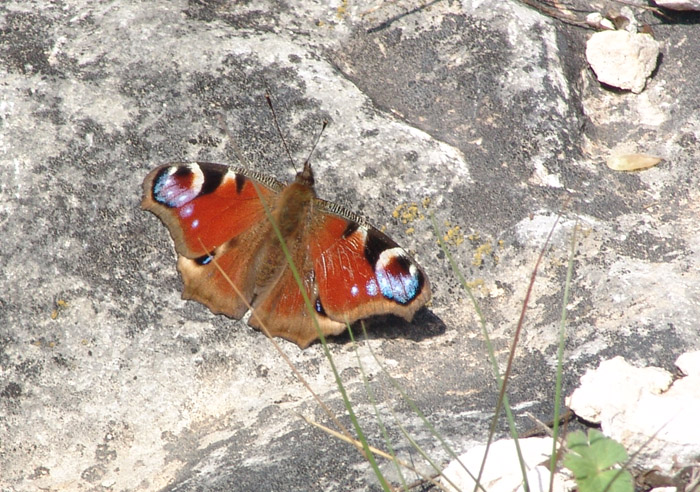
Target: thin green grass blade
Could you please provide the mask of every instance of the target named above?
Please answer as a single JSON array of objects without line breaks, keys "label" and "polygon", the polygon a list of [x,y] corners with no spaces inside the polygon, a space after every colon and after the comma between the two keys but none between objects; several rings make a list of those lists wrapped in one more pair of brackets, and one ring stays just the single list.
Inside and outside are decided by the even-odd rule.
[{"label": "thin green grass blade", "polygon": [[[501,377],[494,351],[488,332],[484,315],[466,280],[453,257],[442,240],[439,231],[434,215],[431,212],[429,215],[432,223],[435,235],[442,250],[448,259],[452,270],[458,278],[463,288],[467,293],[472,303],[479,318],[482,332],[493,371],[496,380],[500,391],[499,400],[492,425],[487,442],[483,461],[478,477],[480,479],[493,436],[495,432],[495,424],[501,404],[505,411],[510,432],[512,438],[516,447],[516,451],[525,483],[526,491],[528,490],[526,475],[526,468],[518,440],[517,430],[515,426],[515,420],[510,407],[508,398],[503,389],[503,381]],[[480,482],[476,478],[472,477],[478,487]],[[465,467],[465,471],[471,475],[471,474]]]},{"label": "thin green grass blade", "polygon": [[576,251],[576,245],[578,226],[578,221],[575,222],[571,239],[566,279],[565,283],[560,322],[559,339],[557,355],[557,362],[553,424],[553,432],[552,453],[550,457],[550,476],[549,491],[553,490],[553,485],[556,463],[558,454],[557,449],[557,445],[559,434],[560,407],[562,399],[562,393],[563,354],[566,336],[566,328],[570,290],[573,271],[574,259]]},{"label": "thin green grass blade", "polygon": [[251,181],[264,208],[266,215],[279,241],[289,267],[302,296],[307,310],[312,318],[323,347],[324,353],[331,367],[335,380],[352,423],[359,440],[362,444],[365,458],[369,461],[371,466],[381,485],[383,490],[390,492],[391,488],[381,472],[356,416],[346,390],[343,384],[338,371],[326,342],[325,337],[318,324],[313,305],[307,294],[297,268],[287,247],[286,242],[272,216],[269,206],[265,201],[256,182],[252,179]]},{"label": "thin green grass blade", "polygon": [[[451,458],[458,461],[469,476],[476,482],[476,479],[461,461],[458,456],[410,397],[403,389],[399,383],[391,376],[372,349],[368,344],[368,348],[373,357],[394,388],[401,396],[411,409],[421,420],[425,426],[430,432],[441,444],[443,448]],[[401,425],[399,419],[394,415],[397,424],[409,441],[416,449],[433,467],[438,474],[441,474],[441,468],[436,465],[432,461],[414,440],[408,436],[406,431]],[[457,487],[452,484],[456,489]]]},{"label": "thin green grass blade", "polygon": [[[378,408],[377,406],[375,397],[367,378],[359,353],[352,329],[348,324],[347,328],[351,339],[365,389],[375,414],[377,423],[380,428],[384,441],[392,458],[404,490],[407,490],[408,486],[399,464],[389,436]],[[362,322],[363,332],[364,330],[364,322]]]}]

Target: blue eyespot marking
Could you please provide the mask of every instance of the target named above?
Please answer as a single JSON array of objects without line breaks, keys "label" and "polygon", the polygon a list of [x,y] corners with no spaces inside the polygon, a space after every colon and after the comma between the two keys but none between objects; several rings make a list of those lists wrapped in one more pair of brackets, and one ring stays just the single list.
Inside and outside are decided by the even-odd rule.
[{"label": "blue eyespot marking", "polygon": [[158,202],[170,208],[176,208],[180,207],[196,198],[200,193],[202,176],[200,170],[198,174],[194,173],[188,166],[181,166],[179,167],[173,167],[163,168],[154,180],[153,189],[153,198]]},{"label": "blue eyespot marking", "polygon": [[420,277],[420,273],[414,264],[412,264],[405,254],[403,250],[399,248],[392,248],[381,253],[375,265],[375,274],[382,294],[385,298],[393,300],[401,304],[407,304],[413,300],[419,293],[421,282]]},{"label": "blue eyespot marking", "polygon": [[213,251],[212,253],[196,258],[194,260],[197,264],[202,266],[207,265],[211,262],[214,256],[214,255]]}]

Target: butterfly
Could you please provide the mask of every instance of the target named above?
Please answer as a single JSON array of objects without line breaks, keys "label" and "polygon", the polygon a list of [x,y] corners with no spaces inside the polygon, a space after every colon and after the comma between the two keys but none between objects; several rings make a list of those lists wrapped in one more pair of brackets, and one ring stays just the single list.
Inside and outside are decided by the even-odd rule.
[{"label": "butterfly", "polygon": [[[273,336],[283,337],[305,348],[319,336],[312,316],[316,319],[323,335],[336,335],[345,330],[346,324],[375,315],[392,314],[411,321],[416,311],[428,302],[431,296],[429,281],[422,269],[397,243],[355,214],[338,205],[318,198],[314,189],[314,176],[308,160],[291,183],[285,185],[273,178],[257,172],[206,162],[165,164],[151,171],[143,182],[142,208],[156,214],[168,228],[178,255],[177,267],[184,282],[183,298],[201,302],[213,312],[241,320],[251,305],[252,311],[248,324]],[[313,314],[309,311],[282,248],[280,240],[271,222],[276,224],[301,278],[301,285],[313,306]]]}]

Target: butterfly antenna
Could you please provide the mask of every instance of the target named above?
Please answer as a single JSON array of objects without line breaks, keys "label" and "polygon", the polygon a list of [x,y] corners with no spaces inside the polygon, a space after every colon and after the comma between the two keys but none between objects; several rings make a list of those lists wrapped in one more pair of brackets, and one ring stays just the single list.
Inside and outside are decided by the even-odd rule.
[{"label": "butterfly antenna", "polygon": [[317,146],[324,131],[328,125],[328,121],[327,120],[323,120],[322,127],[314,143],[304,164],[307,165],[316,147]]},{"label": "butterfly antenna", "polygon": [[275,126],[280,137],[285,150],[288,157],[291,163],[293,168],[295,168],[295,165],[286,141],[280,127],[276,113],[274,107],[272,103],[271,96],[268,89],[266,90],[265,97],[268,104],[270,108]]}]

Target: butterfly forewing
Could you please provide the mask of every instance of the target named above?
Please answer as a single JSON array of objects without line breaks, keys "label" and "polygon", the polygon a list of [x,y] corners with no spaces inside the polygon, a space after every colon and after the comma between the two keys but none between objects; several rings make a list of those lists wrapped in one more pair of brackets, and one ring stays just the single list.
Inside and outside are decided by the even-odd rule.
[{"label": "butterfly forewing", "polygon": [[208,254],[215,248],[249,230],[265,219],[265,212],[259,196],[272,200],[282,187],[278,182],[269,179],[264,183],[239,171],[234,171],[223,165],[208,163],[170,163],[155,169],[145,179],[142,207],[158,215],[169,229],[178,253],[189,258],[197,258]]}]

